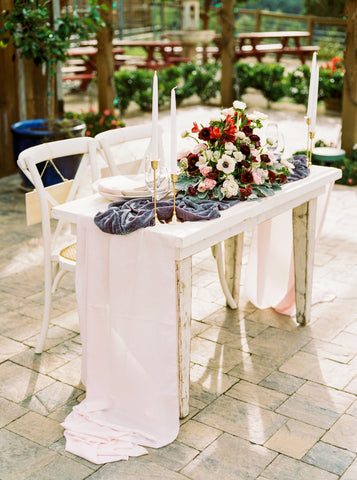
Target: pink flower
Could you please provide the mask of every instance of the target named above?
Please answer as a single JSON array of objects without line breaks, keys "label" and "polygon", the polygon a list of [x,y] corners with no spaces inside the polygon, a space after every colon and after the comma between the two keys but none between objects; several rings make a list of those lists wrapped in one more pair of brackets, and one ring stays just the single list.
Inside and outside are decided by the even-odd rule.
[{"label": "pink flower", "polygon": [[252,171],[253,179],[254,183],[258,185],[264,184],[264,181],[259,173],[254,170]]},{"label": "pink flower", "polygon": [[107,110],[104,110],[103,114],[106,116],[108,116],[112,113],[111,112],[109,109],[105,109]]},{"label": "pink flower", "polygon": [[212,190],[215,186],[217,182],[215,182],[217,181],[210,178],[205,178],[204,183],[205,186],[207,190]]},{"label": "pink flower", "polygon": [[200,172],[204,177],[208,177],[206,176],[212,171],[212,167],[205,165],[200,165],[199,170],[200,168]]},{"label": "pink flower", "polygon": [[92,106],[90,109],[90,113],[95,113],[95,110]]},{"label": "pink flower", "polygon": [[197,154],[201,152],[202,150],[207,149],[207,144],[203,143],[198,143],[200,144],[197,144],[193,147],[192,152],[192,153]]},{"label": "pink flower", "polygon": [[115,126],[116,125],[116,121],[114,120],[115,119],[111,120],[111,125]]},{"label": "pink flower", "polygon": [[99,120],[98,124],[99,122],[99,125],[103,125],[104,121],[104,117],[102,116]]},{"label": "pink flower", "polygon": [[85,135],[88,136],[90,136],[90,132],[88,131],[86,131]]}]

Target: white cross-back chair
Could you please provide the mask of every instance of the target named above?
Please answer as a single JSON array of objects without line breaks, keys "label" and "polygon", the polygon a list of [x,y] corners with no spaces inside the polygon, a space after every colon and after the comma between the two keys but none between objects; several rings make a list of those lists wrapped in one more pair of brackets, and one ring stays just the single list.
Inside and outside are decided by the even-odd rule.
[{"label": "white cross-back chair", "polygon": [[[144,172],[144,156],[149,153],[151,148],[152,124],[148,123],[139,125],[131,126],[110,130],[97,134],[95,138],[98,142],[105,160],[108,165],[110,175],[130,175]],[[164,155],[162,136],[163,137],[162,127],[159,124],[158,131],[158,150],[159,156],[162,160]],[[106,176],[103,172],[101,176]]]},{"label": "white cross-back chair", "polygon": [[[43,247],[44,251],[44,283],[45,288],[44,309],[41,329],[35,350],[36,354],[42,352],[47,334],[50,320],[52,297],[61,279],[66,272],[75,270],[75,263],[76,246],[72,235],[71,243],[63,245],[64,240],[64,232],[66,225],[64,221],[58,221],[55,230],[51,229],[51,207],[60,204],[73,200],[77,196],[80,186],[86,181],[92,183],[99,178],[99,170],[96,162],[97,154],[97,143],[93,138],[82,137],[80,138],[73,138],[46,143],[26,149],[20,153],[17,162],[20,168],[35,187],[35,192],[31,192],[26,200],[28,208],[27,212],[28,224],[42,222]],[[82,155],[78,169],[73,180],[65,180],[56,165],[56,158],[68,157],[68,161],[75,161],[76,155]],[[44,186],[41,175],[44,166],[51,164],[63,181],[57,184],[49,187]],[[37,165],[46,162],[40,166],[41,173]]]}]

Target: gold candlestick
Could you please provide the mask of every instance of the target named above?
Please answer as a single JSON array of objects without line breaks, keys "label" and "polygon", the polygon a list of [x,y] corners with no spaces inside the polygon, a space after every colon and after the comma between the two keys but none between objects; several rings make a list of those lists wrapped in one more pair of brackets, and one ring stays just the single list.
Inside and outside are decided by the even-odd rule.
[{"label": "gold candlestick", "polygon": [[176,191],[175,187],[178,177],[178,175],[176,174],[171,174],[171,179],[173,186],[173,213],[171,223],[175,224],[177,223],[176,208],[176,199],[175,201]]},{"label": "gold candlestick", "polygon": [[305,118],[307,126],[307,142],[306,153],[306,157],[307,165],[309,161],[310,149],[310,131],[311,119],[309,116],[305,116]]},{"label": "gold candlestick", "polygon": [[312,154],[313,140],[315,136],[315,132],[310,131],[309,133],[310,141],[310,149],[309,153],[308,166],[311,167],[312,163]]},{"label": "gold candlestick", "polygon": [[157,204],[156,206],[157,200],[157,194],[156,173],[158,168],[159,162],[158,160],[152,160],[151,162],[151,166],[153,170],[154,178],[154,206],[155,218],[154,216],[155,221],[155,225],[156,225],[160,222],[159,221],[157,214]]}]

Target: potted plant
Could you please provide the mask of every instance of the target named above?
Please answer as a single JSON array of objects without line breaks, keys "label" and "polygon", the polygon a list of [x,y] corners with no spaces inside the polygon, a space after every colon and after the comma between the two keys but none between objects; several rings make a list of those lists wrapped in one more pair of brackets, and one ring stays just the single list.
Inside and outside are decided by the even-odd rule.
[{"label": "potted plant", "polygon": [[[100,14],[101,7],[96,0],[89,0],[89,6],[85,14],[80,17],[75,9],[71,14],[60,16],[53,15],[51,8],[52,3],[55,3],[59,12],[59,0],[14,0],[13,9],[1,12],[0,17],[3,25],[0,31],[0,40],[5,47],[12,38],[13,45],[19,50],[21,57],[33,61],[36,66],[41,67],[47,76],[47,97],[48,113],[46,119],[34,119],[17,122],[11,128],[14,141],[14,158],[17,159],[19,153],[25,148],[47,141],[76,136],[84,135],[86,127],[83,121],[54,118],[54,77],[59,63],[65,60],[67,50],[74,35],[80,40],[87,39],[90,34],[96,33],[103,24]],[[54,179],[49,175],[48,184],[56,183],[58,177],[54,174]],[[65,175],[69,178],[73,178],[75,172],[66,171]],[[23,177],[26,183],[29,184],[28,180]]]}]

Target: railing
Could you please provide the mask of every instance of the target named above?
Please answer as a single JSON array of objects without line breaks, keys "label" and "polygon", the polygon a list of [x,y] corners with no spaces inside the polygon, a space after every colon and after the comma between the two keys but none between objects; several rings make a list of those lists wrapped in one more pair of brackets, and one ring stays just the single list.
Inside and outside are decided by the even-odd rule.
[{"label": "railing", "polygon": [[[309,15],[288,14],[277,12],[272,12],[258,9],[254,10],[250,9],[238,8],[237,11],[236,21],[239,25],[239,33],[253,31],[295,30],[305,30],[310,32],[310,37],[309,41],[314,44],[324,42],[335,41],[343,51],[346,37],[346,20],[342,19]],[[246,21],[242,21],[243,16],[247,17]]]}]

